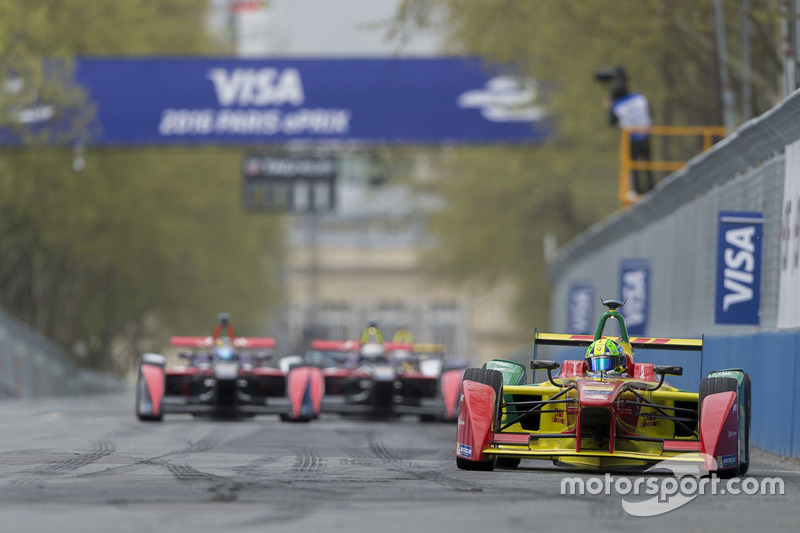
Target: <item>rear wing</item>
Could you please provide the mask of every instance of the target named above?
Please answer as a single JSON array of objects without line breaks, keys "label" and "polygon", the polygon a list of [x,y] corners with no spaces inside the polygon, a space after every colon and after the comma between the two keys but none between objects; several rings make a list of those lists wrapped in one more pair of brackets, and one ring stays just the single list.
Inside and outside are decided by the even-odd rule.
[{"label": "rear wing", "polygon": [[[662,350],[689,351],[698,351],[702,352],[703,344],[703,339],[691,339],[644,337],[629,337],[631,348]],[[596,339],[591,335],[557,334],[551,333],[541,333],[537,331],[534,337],[534,353],[535,355],[537,345],[582,346],[587,347]],[[617,342],[621,342],[620,337],[607,337]]]},{"label": "rear wing", "polygon": [[[236,337],[232,342],[234,347],[245,350],[250,349],[265,349],[274,348],[276,342],[274,338],[252,337]],[[170,345],[177,347],[181,347],[197,349],[208,349],[212,347],[214,338],[210,336],[204,337],[186,337],[174,336],[170,338]]]},{"label": "rear wing", "polygon": [[311,344],[312,349],[323,351],[356,352],[360,349],[360,342],[349,340],[313,340]]},{"label": "rear wing", "polygon": [[387,352],[396,351],[407,351],[411,352],[414,346],[412,343],[394,342],[386,342],[382,344]]},{"label": "rear wing", "polygon": [[[361,346],[360,341],[344,340],[313,340],[311,344],[311,348],[316,350],[323,351],[358,352]],[[388,342],[384,342],[383,347],[388,352],[393,351],[404,350],[411,351],[415,345],[410,343]]]},{"label": "rear wing", "polygon": [[242,349],[265,349],[274,348],[276,343],[275,338],[259,337],[238,337],[233,340],[233,346]]},{"label": "rear wing", "polygon": [[174,336],[170,338],[170,343],[172,346],[198,349],[209,348],[212,346],[213,340],[212,336],[199,337]]},{"label": "rear wing", "polygon": [[413,343],[413,353],[434,354],[444,354],[446,349],[444,344],[418,343]]}]

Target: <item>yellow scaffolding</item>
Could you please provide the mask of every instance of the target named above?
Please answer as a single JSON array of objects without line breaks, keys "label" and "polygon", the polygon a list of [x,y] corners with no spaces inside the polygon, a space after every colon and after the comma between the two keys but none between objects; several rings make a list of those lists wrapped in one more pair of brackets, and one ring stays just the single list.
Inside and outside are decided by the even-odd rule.
[{"label": "yellow scaffolding", "polygon": [[714,137],[720,138],[727,135],[727,128],[719,126],[652,126],[648,128],[623,128],[620,133],[620,160],[619,183],[619,197],[621,209],[626,209],[638,200],[630,187],[630,178],[633,171],[675,171],[685,167],[686,161],[636,161],[631,158],[631,133],[647,133],[653,136],[701,136],[703,140],[703,151],[709,150],[714,143]]}]

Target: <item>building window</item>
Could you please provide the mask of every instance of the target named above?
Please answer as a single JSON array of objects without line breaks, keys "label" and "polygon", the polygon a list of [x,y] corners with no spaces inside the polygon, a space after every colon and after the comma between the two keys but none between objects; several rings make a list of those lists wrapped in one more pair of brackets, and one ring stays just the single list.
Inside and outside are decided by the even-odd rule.
[{"label": "building window", "polygon": [[459,318],[461,314],[458,305],[454,302],[439,302],[432,305],[430,309],[430,324],[432,336],[431,342],[445,345],[447,354],[459,354],[461,348],[459,344]]},{"label": "building window", "polygon": [[411,327],[408,322],[409,316],[407,306],[401,302],[395,301],[386,301],[379,304],[377,312],[377,316],[378,324],[383,332],[385,340],[391,340],[395,332],[402,327]]},{"label": "building window", "polygon": [[330,339],[337,339],[344,340],[348,339],[348,325],[352,322],[351,311],[351,306],[346,302],[340,301],[338,302],[325,302],[320,305],[318,320],[321,335],[325,338]]}]

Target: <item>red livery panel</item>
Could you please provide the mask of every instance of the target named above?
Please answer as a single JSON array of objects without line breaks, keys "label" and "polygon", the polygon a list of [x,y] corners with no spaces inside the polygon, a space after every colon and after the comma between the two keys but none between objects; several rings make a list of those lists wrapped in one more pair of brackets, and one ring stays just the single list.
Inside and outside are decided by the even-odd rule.
[{"label": "red livery panel", "polygon": [[462,386],[462,396],[457,429],[457,456],[472,461],[483,461],[487,460],[482,451],[492,440],[492,426],[494,419],[494,408],[496,400],[496,393],[491,386],[473,381],[463,381]]}]

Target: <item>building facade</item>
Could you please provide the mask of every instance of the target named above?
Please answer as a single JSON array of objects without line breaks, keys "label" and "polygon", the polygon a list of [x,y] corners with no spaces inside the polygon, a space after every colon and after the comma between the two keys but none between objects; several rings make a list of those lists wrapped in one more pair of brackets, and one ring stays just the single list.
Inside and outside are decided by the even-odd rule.
[{"label": "building facade", "polygon": [[334,213],[291,215],[287,223],[288,260],[285,275],[287,295],[286,327],[292,349],[303,350],[313,338],[357,339],[369,318],[377,320],[387,339],[400,327],[409,327],[416,341],[446,344],[448,356],[468,359],[477,364],[491,357],[508,355],[521,342],[508,315],[508,304],[512,295],[509,289],[474,291],[453,285],[434,277],[424,263],[423,252],[437,245],[426,230],[425,214],[439,205],[436,199],[413,194],[408,187],[374,179],[369,160],[359,153],[344,152],[339,155],[340,169],[337,190],[338,203]]}]

